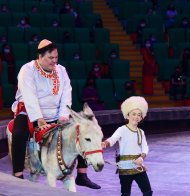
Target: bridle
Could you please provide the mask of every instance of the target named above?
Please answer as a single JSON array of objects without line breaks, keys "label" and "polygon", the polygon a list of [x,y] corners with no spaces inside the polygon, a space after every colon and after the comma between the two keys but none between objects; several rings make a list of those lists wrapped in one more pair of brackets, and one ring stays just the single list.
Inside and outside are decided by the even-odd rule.
[{"label": "bridle", "polygon": [[[70,167],[65,163],[64,158],[62,152],[62,130],[60,130],[58,135],[57,144],[56,155],[59,167],[63,175],[60,179],[62,179],[66,176],[72,173],[73,170],[75,166],[76,159],[75,159]],[[78,124],[76,127],[76,147],[81,156],[82,156],[85,160],[87,155],[98,153],[103,153],[103,150],[101,149],[91,151],[87,151],[83,152],[81,151],[80,138],[79,139],[80,131],[80,127]]]},{"label": "bridle", "polygon": [[76,146],[80,154],[81,152],[82,154],[81,155],[85,160],[86,158],[86,156],[92,154],[99,153],[103,153],[103,150],[101,149],[90,151],[84,151],[82,152],[80,142],[79,136],[80,134],[80,127],[78,124],[76,127]]}]

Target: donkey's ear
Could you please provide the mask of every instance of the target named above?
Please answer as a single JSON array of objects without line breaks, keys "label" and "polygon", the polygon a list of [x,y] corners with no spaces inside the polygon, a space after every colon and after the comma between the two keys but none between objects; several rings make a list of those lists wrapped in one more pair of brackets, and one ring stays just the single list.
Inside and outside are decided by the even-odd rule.
[{"label": "donkey's ear", "polygon": [[92,110],[89,106],[88,103],[85,102],[83,106],[83,113],[87,116],[94,116],[94,114]]},{"label": "donkey's ear", "polygon": [[81,115],[80,115],[76,112],[70,108],[71,107],[67,105],[68,110],[69,108],[70,114],[75,121],[82,120],[83,119]]}]

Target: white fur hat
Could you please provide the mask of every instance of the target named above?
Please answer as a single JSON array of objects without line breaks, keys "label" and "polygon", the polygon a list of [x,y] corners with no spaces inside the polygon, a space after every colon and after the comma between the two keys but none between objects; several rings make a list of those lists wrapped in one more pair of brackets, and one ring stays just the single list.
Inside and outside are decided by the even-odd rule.
[{"label": "white fur hat", "polygon": [[129,98],[124,101],[121,105],[121,110],[125,119],[126,119],[128,115],[132,110],[139,109],[142,113],[142,115],[143,119],[146,115],[148,110],[148,104],[146,100],[145,101],[144,97],[137,96],[133,96]]}]

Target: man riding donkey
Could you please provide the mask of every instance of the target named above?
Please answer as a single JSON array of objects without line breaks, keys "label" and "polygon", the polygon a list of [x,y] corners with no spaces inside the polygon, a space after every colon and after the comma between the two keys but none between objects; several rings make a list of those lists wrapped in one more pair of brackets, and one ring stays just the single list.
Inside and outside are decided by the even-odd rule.
[{"label": "man riding donkey", "polygon": [[[23,179],[23,174],[26,150],[26,145],[29,137],[33,135],[34,129],[38,128],[40,137],[47,131],[56,126],[56,122],[66,123],[69,119],[69,110],[66,105],[71,106],[71,93],[72,89],[68,75],[65,68],[61,65],[57,64],[58,60],[58,52],[55,44],[48,40],[44,39],[39,43],[37,51],[37,59],[29,62],[23,65],[18,75],[18,89],[16,93],[16,100],[12,106],[12,111],[14,112],[15,116],[12,128],[12,152],[13,176]],[[101,187],[93,182],[88,178],[86,173],[87,167],[85,160],[80,156],[78,156],[78,162],[77,171],[76,184],[82,186],[86,186],[93,189],[100,189]]]}]

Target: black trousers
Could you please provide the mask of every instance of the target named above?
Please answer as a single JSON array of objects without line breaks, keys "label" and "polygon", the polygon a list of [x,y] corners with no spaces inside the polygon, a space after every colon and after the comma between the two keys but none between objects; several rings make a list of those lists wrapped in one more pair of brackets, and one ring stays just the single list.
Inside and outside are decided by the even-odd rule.
[{"label": "black trousers", "polygon": [[135,180],[138,185],[140,189],[143,194],[144,195],[151,196],[152,194],[151,186],[149,180],[149,179],[146,172],[141,172],[143,173],[140,173],[132,175],[119,175],[120,182],[121,186],[121,192],[122,196],[127,195],[125,196],[129,196],[131,193],[131,188],[133,180]]},{"label": "black trousers", "polygon": [[[15,119],[13,128],[12,139],[12,159],[13,169],[13,173],[21,172],[24,170],[24,166],[26,149],[27,142],[29,139],[29,135],[28,120],[26,115],[22,114],[19,114]],[[87,168],[87,165],[85,160],[80,156],[78,156],[78,164],[77,168]],[[34,127],[35,126],[38,124],[34,123]]]}]

